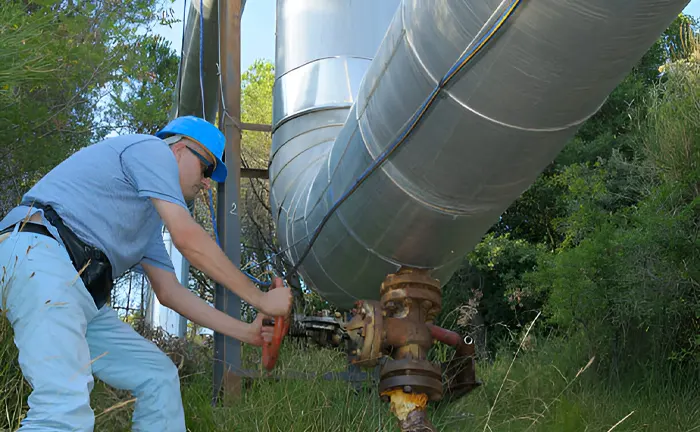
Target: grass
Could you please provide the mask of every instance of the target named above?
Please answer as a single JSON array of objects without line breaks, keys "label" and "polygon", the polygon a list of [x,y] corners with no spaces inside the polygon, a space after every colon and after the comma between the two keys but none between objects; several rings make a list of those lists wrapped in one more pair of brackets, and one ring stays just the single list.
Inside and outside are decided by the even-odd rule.
[{"label": "grass", "polygon": [[[501,351],[492,361],[478,364],[478,374],[485,384],[463,399],[429,406],[431,419],[439,431],[632,431],[685,432],[700,431],[700,379],[696,376],[678,379],[663,371],[653,370],[637,377],[633,384],[613,386],[598,378],[595,372],[595,361],[580,353],[584,351],[573,342],[554,339],[540,340],[526,351],[521,351],[513,363],[513,352]],[[367,381],[356,391],[349,383],[321,379],[260,379],[248,382],[240,399],[230,406],[213,408],[211,404],[212,372],[210,359],[199,359],[182,368],[182,391],[189,431],[361,431],[398,432],[394,417],[377,395],[376,386]],[[23,413],[29,388],[17,369],[16,353],[7,320],[0,321],[0,411],[0,430],[15,430]],[[304,346],[289,342],[283,348],[277,369],[280,373],[344,371],[346,366],[344,353]],[[92,398],[96,419],[96,430],[129,431],[133,403],[128,392],[117,391],[97,382]],[[246,368],[259,368],[260,349],[245,347],[244,360]]]}]

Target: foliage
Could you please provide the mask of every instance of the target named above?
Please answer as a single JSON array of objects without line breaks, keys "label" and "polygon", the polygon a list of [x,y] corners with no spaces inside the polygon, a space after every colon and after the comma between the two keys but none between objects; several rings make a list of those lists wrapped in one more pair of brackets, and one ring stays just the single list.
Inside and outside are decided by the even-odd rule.
[{"label": "foliage", "polygon": [[124,71],[138,61],[141,51],[138,47],[140,41],[149,37],[149,28],[160,17],[162,0],[143,0],[127,2],[96,0],[80,2],[54,0],[32,1],[9,0],[0,5],[0,78],[0,133],[4,137],[0,155],[0,183],[7,192],[3,197],[2,210],[6,211],[38,178],[74,151],[102,137],[109,132],[109,126],[101,124],[97,114],[100,101],[113,83],[122,79]]},{"label": "foliage", "polygon": [[109,107],[106,115],[114,131],[118,133],[129,133],[154,134],[168,122],[170,116],[178,73],[179,57],[170,47],[170,43],[158,35],[147,37],[139,43],[142,58],[132,63],[128,68],[124,68],[122,80],[114,83]]},{"label": "foliage", "polygon": [[[267,260],[277,252],[273,225],[269,203],[269,182],[264,179],[247,178],[241,182],[241,224],[242,228],[245,260],[252,263],[257,263]],[[241,109],[241,118],[242,122],[271,125],[272,121],[272,91],[274,80],[274,67],[269,61],[256,60],[242,76]],[[241,159],[244,167],[249,168],[267,169],[271,146],[271,135],[266,133],[245,130],[242,137]],[[262,276],[264,270],[271,270],[270,265],[262,268],[252,267],[250,271],[257,272]],[[277,267],[277,275],[282,273],[278,261],[273,259],[270,264]]]},{"label": "foliage", "polygon": [[[533,244],[521,239],[514,239],[510,234],[498,235],[490,232],[468,257],[466,263],[450,280],[443,290],[443,310],[437,320],[440,325],[471,334],[478,343],[481,349],[494,350],[504,342],[512,341],[523,326],[533,318],[541,306],[541,300],[532,292],[527,292],[517,285],[520,275],[534,266],[538,257],[544,250],[541,245]],[[488,339],[484,333],[488,331]]]},{"label": "foliage", "polygon": [[661,364],[671,360],[679,366],[700,364],[700,295],[698,289],[700,262],[699,226],[700,141],[700,76],[697,63],[684,59],[667,68],[663,81],[648,87],[641,100],[644,110],[630,110],[631,128],[625,137],[626,149],[613,149],[608,156],[599,155],[594,163],[585,160],[565,166],[551,176],[551,180],[565,188],[561,202],[565,214],[556,221],[557,236],[561,239],[553,253],[540,254],[535,268],[520,275],[510,286],[522,286],[546,299],[544,309],[550,324],[567,333],[585,332],[588,348],[599,357],[599,366],[613,374],[637,364]]},{"label": "foliage", "polygon": [[560,202],[564,191],[562,185],[552,180],[553,169],[549,168],[535,180],[534,184],[502,214],[500,219],[490,231],[496,235],[503,234],[509,234],[517,238],[533,243],[542,243],[551,248],[555,247],[560,241],[555,232],[554,221],[565,214]]}]

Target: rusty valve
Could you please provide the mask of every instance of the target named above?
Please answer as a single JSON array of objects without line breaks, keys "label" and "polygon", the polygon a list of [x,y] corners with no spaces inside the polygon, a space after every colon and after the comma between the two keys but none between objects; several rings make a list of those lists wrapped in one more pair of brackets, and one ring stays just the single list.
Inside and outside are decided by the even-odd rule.
[{"label": "rusty valve", "polygon": [[427,358],[433,340],[426,322],[432,321],[441,309],[441,292],[439,281],[430,277],[425,270],[402,269],[396,274],[389,275],[382,284],[380,292],[381,298],[380,302],[383,310],[385,333],[385,350],[389,352],[393,359],[385,363],[381,371],[380,392],[384,394],[400,388],[407,393],[426,394],[431,401],[441,400],[442,394],[441,368],[432,364]]},{"label": "rusty valve", "polygon": [[[382,366],[379,387],[383,399],[389,401],[402,426],[407,422],[418,419],[425,427],[428,423],[424,411],[426,402],[441,400],[443,395],[443,385],[442,374],[455,376],[446,383],[446,393],[452,395],[463,395],[477,386],[474,370],[474,348],[471,341],[464,341],[458,334],[431,324],[441,309],[441,291],[439,281],[430,277],[427,271],[403,268],[398,273],[388,275],[381,287],[379,301],[357,301],[354,318],[346,325],[347,333],[354,347],[351,353],[357,358],[352,361],[362,367],[369,368],[376,366],[384,355],[390,357]],[[441,367],[428,361],[428,355],[434,339],[456,347],[456,358]]]},{"label": "rusty valve", "polygon": [[[362,367],[369,368],[376,366],[384,355],[392,358],[384,363],[381,371],[380,392],[385,393],[399,389],[406,393],[426,394],[431,401],[441,400],[443,392],[442,371],[439,365],[435,365],[428,360],[428,354],[434,339],[459,348],[458,358],[473,359],[473,347],[468,347],[466,351],[451,339],[460,337],[455,333],[447,331],[431,324],[441,309],[441,293],[439,281],[430,277],[425,270],[401,269],[398,273],[389,275],[381,286],[380,301],[357,301],[354,318],[346,325],[348,335],[353,344],[352,354],[357,358],[352,361]],[[467,378],[463,372],[459,378]],[[450,371],[455,371],[455,367],[449,367]]]}]

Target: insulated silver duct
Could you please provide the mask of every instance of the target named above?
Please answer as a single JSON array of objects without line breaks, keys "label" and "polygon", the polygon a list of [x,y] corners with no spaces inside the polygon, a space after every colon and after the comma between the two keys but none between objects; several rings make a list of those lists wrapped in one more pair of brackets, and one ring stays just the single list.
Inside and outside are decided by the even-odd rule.
[{"label": "insulated silver duct", "polygon": [[[346,308],[357,299],[378,299],[380,282],[403,265],[434,269],[434,275],[445,284],[466,255],[514,200],[524,192],[611,92],[686,5],[689,0],[524,0],[490,40],[438,95],[398,149],[341,204],[326,223],[299,269],[305,281],[329,301]],[[494,0],[403,0],[395,10],[396,1],[346,0],[278,0],[272,158],[270,167],[271,201],[279,242],[293,263],[297,263],[329,210],[386,149],[398,140],[412,118],[457,60],[480,39],[515,2]],[[384,35],[390,13],[393,18],[377,52],[380,37]]]},{"label": "insulated silver duct", "polygon": [[[183,50],[175,95],[176,99],[173,108],[172,118],[180,116],[192,115],[204,118],[210,122],[215,122],[220,100],[220,83],[218,73],[219,49],[219,0],[189,0],[190,5],[184,30],[183,45]],[[200,21],[203,21],[203,50],[200,58]],[[202,69],[202,79],[200,83],[200,59]],[[241,11],[243,11],[246,1],[242,0]],[[204,111],[202,107],[202,92],[204,99]],[[200,15],[200,5],[204,11]]]},{"label": "insulated silver duct", "polygon": [[[307,234],[316,227],[307,226],[307,212],[319,199],[328,183],[328,160],[335,140],[347,119],[359,90],[362,79],[366,73],[398,5],[400,0],[343,0],[337,1],[315,0],[277,0],[275,84],[273,95],[273,136],[270,172],[270,199],[277,236],[283,249],[296,242],[297,246],[288,250],[288,256],[294,263],[308,242]],[[347,287],[347,274],[338,275],[336,266],[329,268],[310,255],[300,270],[306,284],[314,288],[329,301],[347,303],[348,296],[340,286]],[[355,265],[365,259],[366,251],[363,246],[352,251],[342,251],[337,256],[337,265],[348,259],[347,265]],[[319,239],[318,245],[328,240],[337,241],[338,230],[332,237]],[[318,187],[309,192],[315,179]],[[341,283],[332,282],[339,276]],[[362,268],[354,268],[358,275]]]},{"label": "insulated silver duct", "polygon": [[[180,70],[177,83],[178,87],[175,92],[176,100],[174,105],[172,119],[181,116],[194,115],[214,123],[219,104],[219,82],[217,73],[218,53],[218,0],[202,0],[204,13],[200,16],[200,0],[190,0],[189,13],[185,25],[183,41],[183,51],[180,64]],[[204,31],[202,58],[202,81],[200,86],[200,32],[202,27]],[[202,89],[203,87],[205,109],[202,108]],[[201,17],[204,25],[200,27],[200,19]]]}]

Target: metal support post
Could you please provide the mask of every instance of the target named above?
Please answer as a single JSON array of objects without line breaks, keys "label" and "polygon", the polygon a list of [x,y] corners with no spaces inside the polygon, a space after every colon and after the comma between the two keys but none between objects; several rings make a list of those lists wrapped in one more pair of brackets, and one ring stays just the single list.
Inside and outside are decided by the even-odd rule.
[{"label": "metal support post", "polygon": [[[220,22],[219,35],[219,57],[221,72],[223,105],[219,115],[221,128],[226,138],[225,161],[228,171],[228,176],[224,184],[218,184],[217,204],[218,233],[223,248],[228,257],[236,266],[240,267],[241,254],[240,245],[240,223],[238,209],[240,186],[240,155],[241,133],[235,124],[240,123],[241,76],[240,71],[240,32],[241,0],[218,1]],[[222,389],[225,396],[224,401],[237,399],[241,392],[241,343],[237,340],[215,332],[214,337],[215,348],[214,377],[214,401],[218,400]],[[237,319],[241,319],[241,301],[239,297],[218,283],[215,292],[215,307],[220,310]]]}]

